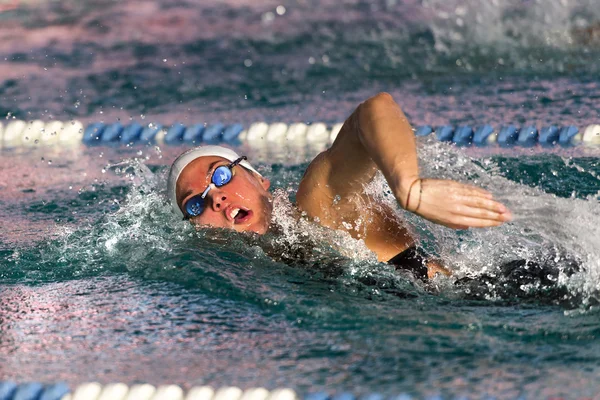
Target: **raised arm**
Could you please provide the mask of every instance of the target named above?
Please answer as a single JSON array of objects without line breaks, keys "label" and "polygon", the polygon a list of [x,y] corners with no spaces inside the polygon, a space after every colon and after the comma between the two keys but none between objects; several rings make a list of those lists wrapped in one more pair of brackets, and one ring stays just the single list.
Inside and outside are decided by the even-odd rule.
[{"label": "raised arm", "polygon": [[364,185],[372,179],[377,169],[381,170],[393,193],[402,207],[431,221],[456,229],[498,226],[512,218],[506,207],[493,199],[492,194],[482,189],[450,180],[420,179],[417,159],[415,138],[410,124],[401,109],[388,93],[380,93],[361,104],[345,122],[332,146],[315,158],[307,170],[299,188],[297,199],[299,207],[312,216],[332,220],[336,218],[334,209],[327,206],[336,198],[351,201],[364,195]]}]

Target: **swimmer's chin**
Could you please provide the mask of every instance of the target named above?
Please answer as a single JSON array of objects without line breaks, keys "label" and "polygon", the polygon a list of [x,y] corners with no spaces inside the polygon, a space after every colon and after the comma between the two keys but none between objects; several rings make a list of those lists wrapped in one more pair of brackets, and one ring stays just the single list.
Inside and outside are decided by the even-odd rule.
[{"label": "swimmer's chin", "polygon": [[270,228],[270,224],[263,220],[254,221],[246,225],[239,225],[235,226],[235,225],[231,228],[239,232],[243,232],[252,233],[259,235],[263,235],[267,233]]},{"label": "swimmer's chin", "polygon": [[264,235],[273,230],[273,228],[270,223],[268,225],[256,227],[251,228],[247,230],[247,231],[260,235]]}]

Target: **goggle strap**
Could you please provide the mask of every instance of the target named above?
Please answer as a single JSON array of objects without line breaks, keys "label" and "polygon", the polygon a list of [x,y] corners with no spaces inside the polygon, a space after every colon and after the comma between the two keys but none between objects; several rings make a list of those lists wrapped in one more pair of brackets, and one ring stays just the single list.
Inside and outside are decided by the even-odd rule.
[{"label": "goggle strap", "polygon": [[235,166],[239,164],[241,162],[248,159],[247,158],[246,156],[241,156],[241,157],[237,159],[230,164],[229,163],[229,168],[231,169]]},{"label": "goggle strap", "polygon": [[201,197],[202,199],[206,198],[207,195],[210,190],[214,187],[217,187],[213,184],[215,183],[210,183],[209,185],[202,194]]}]

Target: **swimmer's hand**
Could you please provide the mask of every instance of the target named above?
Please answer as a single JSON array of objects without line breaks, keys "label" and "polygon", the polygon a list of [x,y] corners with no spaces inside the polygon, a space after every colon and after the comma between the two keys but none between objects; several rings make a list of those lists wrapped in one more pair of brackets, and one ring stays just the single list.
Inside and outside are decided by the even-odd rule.
[{"label": "swimmer's hand", "polygon": [[405,201],[400,203],[408,210],[430,221],[455,229],[466,229],[470,227],[489,227],[498,226],[512,219],[510,211],[502,204],[494,200],[492,194],[484,189],[450,180],[430,179],[416,179],[406,191],[404,195],[397,196]]}]

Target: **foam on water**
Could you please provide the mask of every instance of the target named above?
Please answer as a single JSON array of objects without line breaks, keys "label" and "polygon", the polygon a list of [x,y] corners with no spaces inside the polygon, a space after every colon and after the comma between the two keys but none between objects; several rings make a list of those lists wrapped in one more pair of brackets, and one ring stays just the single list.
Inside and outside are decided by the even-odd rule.
[{"label": "foam on water", "polygon": [[[188,223],[174,218],[164,199],[165,169],[147,168],[147,157],[139,157],[104,167],[108,173],[114,173],[129,186],[125,198],[116,201],[119,207],[105,217],[92,220],[76,228],[71,226],[60,229],[60,238],[31,248],[17,250],[9,257],[13,266],[3,273],[4,278],[17,283],[25,277],[31,282],[126,272],[135,276],[204,285],[202,277],[216,273],[218,285],[224,284],[237,295],[257,300],[264,295],[246,284],[239,287],[229,278],[247,263],[260,268],[267,266],[284,274],[318,273],[350,286],[365,285],[376,291],[382,288],[404,290],[408,283],[452,297],[472,297],[471,288],[454,285],[454,280],[466,277],[477,278],[498,274],[501,264],[517,258],[558,265],[559,273],[557,285],[568,289],[566,298],[557,298],[555,293],[536,286],[519,288],[524,291],[523,301],[540,301],[554,303],[588,312],[595,305],[600,287],[599,227],[593,222],[600,206],[595,197],[561,197],[535,186],[524,185],[502,175],[502,161],[493,157],[474,159],[452,145],[433,142],[420,144],[421,176],[457,180],[487,188],[514,213],[515,220],[499,228],[456,231],[428,222],[399,208],[382,176],[378,176],[366,189],[381,201],[395,208],[399,218],[406,218],[413,227],[421,245],[441,257],[454,272],[453,279],[438,279],[433,286],[425,286],[388,266],[378,263],[374,254],[360,241],[345,233],[324,228],[300,215],[293,205],[293,196],[302,171],[273,165],[261,166],[262,172],[271,175],[275,184],[273,230],[264,237],[211,229],[196,230]],[[490,300],[507,301],[516,293],[491,286],[482,296]],[[579,174],[588,172],[576,160],[564,159],[561,163]],[[583,270],[579,274],[564,273],[572,260],[578,260]],[[230,266],[231,272],[215,267],[212,257]],[[560,186],[559,178],[555,176],[555,186]],[[198,267],[187,268],[188,261]]]},{"label": "foam on water", "polygon": [[[476,277],[486,274],[498,274],[501,264],[512,260],[522,259],[558,265],[561,272],[558,278],[558,284],[567,287],[571,298],[577,298],[576,303],[583,308],[597,304],[600,287],[599,273],[600,269],[600,229],[595,221],[600,209],[597,197],[591,195],[585,198],[561,197],[544,191],[538,187],[527,186],[503,177],[493,158],[474,160],[455,147],[437,142],[421,147],[419,154],[422,176],[426,177],[456,180],[483,187],[493,193],[495,198],[507,205],[513,214],[515,220],[500,227],[488,229],[471,229],[467,231],[455,231],[429,222],[397,208],[398,212],[416,226],[423,246],[435,251],[453,270],[457,277],[465,276]],[[395,206],[395,201],[387,189],[387,185],[381,175],[368,188],[369,193],[380,193],[382,200]],[[576,259],[581,264],[582,272],[569,276],[564,273]],[[492,286],[488,298],[494,299],[494,290]],[[569,299],[555,298],[556,303]],[[568,166],[573,161],[567,160]]]},{"label": "foam on water", "polygon": [[[424,247],[444,257],[459,277],[493,273],[499,261],[519,257],[539,259],[562,250],[583,260],[587,272],[563,279],[570,302],[531,287],[529,297],[490,288],[474,302],[470,285],[454,285],[455,279],[439,278],[426,285],[388,265],[376,262],[373,254],[361,242],[296,215],[292,197],[306,165],[258,164],[260,171],[270,177],[276,189],[274,231],[262,237],[214,229],[195,229],[189,223],[174,218],[164,196],[166,160],[150,149],[146,155],[103,166],[105,182],[96,182],[92,197],[83,190],[90,212],[75,222],[59,222],[60,237],[4,246],[1,275],[3,298],[0,308],[8,321],[0,329],[9,340],[0,342],[0,361],[11,368],[10,376],[20,380],[30,377],[51,379],[58,373],[72,383],[105,367],[108,379],[168,380],[189,385],[202,372],[202,383],[254,382],[291,383],[303,388],[359,387],[391,394],[401,388],[425,395],[434,384],[433,377],[444,377],[439,389],[456,394],[455,376],[466,376],[466,389],[483,394],[490,382],[500,380],[494,371],[511,369],[519,372],[501,379],[516,394],[532,379],[531,394],[548,383],[550,374],[571,389],[575,384],[553,373],[567,363],[586,376],[595,373],[583,360],[597,359],[595,309],[590,307],[599,279],[589,267],[597,257],[594,247],[592,219],[597,204],[591,195],[569,197],[570,189],[558,197],[527,181],[528,173],[504,172],[512,167],[525,168],[530,158],[474,157],[445,144],[420,143],[423,176],[453,178],[487,187],[508,204],[518,218],[503,228],[457,232],[433,225],[399,209],[398,214],[414,225]],[[545,169],[568,170],[563,184],[585,177],[593,188],[595,165],[584,159],[561,160],[558,156],[543,156],[539,161]],[[37,347],[42,336],[52,351],[60,349],[78,360],[93,356],[101,345],[104,357],[75,369]],[[240,360],[261,360],[262,367],[256,371],[238,367]],[[380,177],[369,186],[370,193],[385,193],[387,187]],[[523,353],[540,361],[534,366],[522,366]],[[153,368],[131,370],[129,366],[138,361]],[[67,204],[77,193],[59,192]],[[42,315],[45,321],[24,319],[23,315]],[[54,343],[55,333],[74,338]],[[124,157],[107,151],[103,158],[118,159]],[[549,174],[558,187],[562,178]],[[587,219],[578,225],[568,218]],[[558,224],[569,225],[563,234]],[[545,216],[549,208],[557,218]],[[42,196],[52,195],[37,187]],[[395,204],[389,196],[380,199]]]},{"label": "foam on water", "polygon": [[[461,46],[497,46],[500,51],[518,51],[522,49],[544,49],[570,50],[575,47],[593,45],[597,35],[592,30],[600,19],[600,12],[593,0],[571,0],[555,1],[533,0],[525,1],[503,0],[493,0],[488,2],[470,1],[452,1],[428,0],[423,2],[424,8],[431,10],[436,17],[432,26],[436,41],[436,49],[444,53]],[[525,68],[527,59],[512,59],[518,65]]]}]

